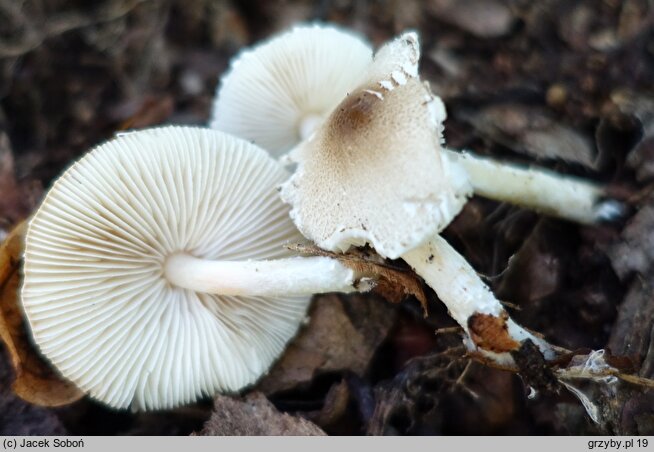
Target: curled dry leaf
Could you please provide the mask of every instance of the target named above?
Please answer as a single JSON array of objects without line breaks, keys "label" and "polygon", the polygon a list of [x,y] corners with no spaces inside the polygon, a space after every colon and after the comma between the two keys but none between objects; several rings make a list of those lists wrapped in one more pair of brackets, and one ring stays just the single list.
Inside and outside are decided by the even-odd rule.
[{"label": "curled dry leaf", "polygon": [[28,328],[19,305],[20,271],[24,235],[27,228],[27,222],[22,222],[12,230],[0,248],[0,336],[9,352],[16,376],[12,388],[17,395],[28,402],[44,406],[59,406],[71,403],[81,398],[84,394],[71,383],[62,379],[41,357],[32,344],[29,337]]},{"label": "curled dry leaf", "polygon": [[411,270],[407,268],[401,268],[388,263],[385,259],[370,249],[354,249],[343,254],[335,253],[321,249],[313,245],[305,245],[295,244],[288,247],[302,254],[314,256],[325,256],[339,260],[342,264],[350,268],[358,274],[373,281],[375,285],[372,291],[392,303],[398,303],[410,296],[415,296],[421,304],[426,318],[428,314],[428,301],[420,278]]},{"label": "curled dry leaf", "polygon": [[[10,362],[9,353],[5,350],[0,350],[0,413],[5,414],[0,416],[0,435],[18,435],[22,436],[35,435],[63,435],[67,434],[64,422],[58,417],[58,413],[49,408],[37,406],[24,401],[15,394],[11,387],[15,377],[15,373]],[[4,348],[0,344],[0,349]]]},{"label": "curled dry leaf", "polygon": [[249,394],[243,399],[219,395],[214,399],[214,412],[199,434],[201,436],[324,436],[325,434],[319,427],[306,419],[279,412],[266,398],[261,392],[255,392]]}]

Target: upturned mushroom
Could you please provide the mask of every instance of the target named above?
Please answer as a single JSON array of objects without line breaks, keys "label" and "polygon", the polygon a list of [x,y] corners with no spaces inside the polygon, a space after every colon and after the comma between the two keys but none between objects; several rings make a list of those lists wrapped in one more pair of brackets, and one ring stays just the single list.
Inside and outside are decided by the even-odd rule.
[{"label": "upturned mushroom", "polygon": [[[293,147],[309,137],[342,100],[359,85],[372,59],[372,50],[366,42],[356,35],[332,26],[313,25],[296,27],[238,55],[232,62],[230,70],[222,78],[214,104],[210,126],[257,143],[276,157],[281,157]],[[607,199],[605,189],[600,185],[586,180],[533,167],[529,168],[478,156],[468,151],[461,152],[445,149],[443,156],[449,160],[452,173],[467,175],[469,183],[461,185],[463,196],[470,185],[476,194],[493,199],[512,203],[554,216],[586,224],[619,217],[623,209],[619,203]],[[444,108],[438,120],[445,121]]]},{"label": "upturned mushroom", "polygon": [[382,256],[393,259],[402,258],[432,287],[467,334],[470,347],[499,362],[513,362],[510,353],[528,339],[534,342],[548,359],[556,354],[548,343],[530,333],[512,321],[500,303],[467,262],[439,234],[466,201],[459,188],[463,183],[451,183],[456,174],[450,170],[447,159],[442,158],[441,137],[444,108],[441,102],[418,77],[419,46],[416,33],[406,33],[379,49],[367,71],[363,82],[346,97],[309,139],[301,143],[289,155],[298,166],[291,179],[282,186],[281,198],[292,206],[291,216],[302,233],[322,248],[333,251],[344,251],[353,246],[369,244]]},{"label": "upturned mushroom", "polygon": [[55,183],[30,222],[26,242],[22,304],[37,346],[62,374],[93,397],[113,407],[139,410],[170,408],[216,392],[235,391],[253,383],[265,373],[303,322],[311,293],[355,290],[356,274],[336,260],[325,257],[294,257],[283,245],[304,240],[288,217],[288,207],[279,200],[276,187],[288,178],[288,173],[262,149],[217,131],[190,128],[168,127],[124,134],[95,148],[71,167]]}]

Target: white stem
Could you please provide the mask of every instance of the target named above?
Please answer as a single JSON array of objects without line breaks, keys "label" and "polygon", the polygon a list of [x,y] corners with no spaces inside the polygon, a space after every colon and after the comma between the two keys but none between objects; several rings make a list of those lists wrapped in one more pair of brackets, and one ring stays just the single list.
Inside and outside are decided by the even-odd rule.
[{"label": "white stem", "polygon": [[301,141],[308,139],[320,125],[324,122],[324,118],[320,115],[309,113],[301,118],[299,125],[299,129]]},{"label": "white stem", "polygon": [[601,186],[579,178],[563,175],[543,169],[526,167],[508,163],[501,163],[489,158],[477,156],[471,153],[446,150],[446,154],[451,163],[461,165],[465,170],[475,193],[485,197],[522,206],[551,215],[585,224],[591,224],[601,220],[614,219],[622,214],[622,205],[615,201],[602,201],[606,193]]},{"label": "white stem", "polygon": [[[406,253],[402,257],[425,281],[432,288],[447,307],[450,314],[469,335],[469,319],[476,314],[485,314],[497,317],[501,316],[504,310],[501,304],[470,265],[446,240],[439,236],[435,236],[432,240]],[[530,338],[541,350],[548,359],[554,356],[551,346],[541,339],[536,337],[509,319],[507,323],[508,333],[511,338],[519,343]]]},{"label": "white stem", "polygon": [[164,272],[167,279],[172,285],[200,292],[227,295],[262,296],[296,296],[330,292],[350,292],[356,290],[354,286],[356,276],[353,271],[334,259],[326,257],[296,257],[283,259],[260,261],[217,261],[202,259],[186,254],[181,253],[170,256],[165,263]]}]

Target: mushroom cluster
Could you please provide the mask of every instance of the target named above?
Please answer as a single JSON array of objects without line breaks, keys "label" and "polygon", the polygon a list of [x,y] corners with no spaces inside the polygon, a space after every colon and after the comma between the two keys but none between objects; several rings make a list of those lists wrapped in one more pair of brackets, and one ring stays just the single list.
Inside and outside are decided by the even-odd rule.
[{"label": "mushroom cluster", "polygon": [[[329,116],[337,105],[362,82],[371,63],[373,51],[367,42],[355,34],[332,26],[302,25],[281,34],[258,46],[244,51],[232,60],[230,69],[222,79],[215,98],[210,127],[250,140],[284,161],[285,154],[311,135]],[[590,181],[537,168],[529,168],[478,156],[469,151],[458,151],[444,148],[442,158],[449,161],[454,185],[464,177],[468,180],[457,188],[463,195],[471,187],[475,194],[523,206],[547,214],[577,222],[589,224],[618,217],[622,214],[622,206],[608,197],[603,187]],[[445,109],[439,98],[432,95],[435,99],[430,103],[441,128],[446,117]],[[370,91],[381,95],[381,91],[392,87],[397,83],[392,76]],[[416,39],[416,58],[419,58],[419,46]],[[400,71],[394,76],[404,77]]]},{"label": "mushroom cluster", "polygon": [[[594,223],[620,214],[620,204],[606,199],[605,190],[597,184],[539,169],[525,168],[443,148],[443,125],[446,115],[443,103],[418,76],[420,49],[417,34],[409,32],[382,46],[362,71],[356,67],[348,68],[350,90],[337,105],[313,115],[326,118],[308,131],[306,124],[288,123],[286,141],[296,145],[279,160],[298,165],[290,180],[282,186],[281,196],[292,207],[291,216],[302,233],[324,249],[341,252],[352,246],[370,244],[383,257],[404,259],[433,288],[466,333],[468,345],[499,362],[512,361],[507,352],[514,350],[527,338],[536,343],[548,359],[554,356],[554,349],[546,342],[515,324],[474,270],[438,233],[451,222],[473,192],[493,199],[511,202],[581,223]],[[292,37],[300,32],[305,36],[340,32],[329,27],[298,27],[239,57],[232,64],[228,79],[248,80],[250,67],[242,62],[253,60],[276,67],[292,54],[303,55],[332,53],[332,58],[338,59],[338,51],[322,40],[293,41]],[[260,130],[269,128],[272,119],[256,110],[246,111],[225,100],[262,87],[223,83],[216,94],[212,127],[258,142],[265,142],[267,138],[234,126],[233,117],[244,118]],[[316,95],[330,87],[330,78],[337,72],[342,78],[344,70],[338,65],[313,71],[312,61],[306,59],[295,81],[280,97]],[[368,45],[356,36],[341,32],[341,42],[348,41],[351,48]],[[271,150],[277,157],[284,149]],[[319,76],[323,83],[314,83]]]},{"label": "mushroom cluster", "polygon": [[[298,27],[238,56],[221,82],[209,128],[167,127],[123,134],[89,152],[58,179],[33,217],[26,237],[23,306],[37,346],[61,373],[93,397],[113,407],[139,410],[170,408],[216,392],[234,392],[256,382],[275,361],[304,320],[312,293],[364,291],[370,288],[368,277],[326,256],[298,257],[284,245],[309,239],[323,249],[339,253],[368,243],[384,258],[405,260],[434,290],[463,329],[467,346],[502,364],[512,360],[510,353],[529,339],[550,359],[557,353],[549,343],[516,324],[474,270],[439,234],[455,217],[473,193],[508,201],[588,224],[619,213],[616,203],[604,202],[604,190],[596,184],[535,169],[525,169],[445,148],[443,139],[444,105],[418,74],[420,50],[417,34],[405,33],[374,52],[359,36],[337,28],[315,25]],[[281,163],[296,163],[293,175]]]}]

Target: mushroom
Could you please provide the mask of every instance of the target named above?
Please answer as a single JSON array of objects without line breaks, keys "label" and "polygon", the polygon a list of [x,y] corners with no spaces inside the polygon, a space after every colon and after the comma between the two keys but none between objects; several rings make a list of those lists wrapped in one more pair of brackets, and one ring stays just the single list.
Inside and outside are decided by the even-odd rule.
[{"label": "mushroom", "polygon": [[336,260],[325,257],[294,257],[284,244],[302,240],[276,190],[288,176],[287,172],[262,149],[220,132],[193,128],[168,127],[124,134],[95,148],[71,167],[55,183],[30,222],[26,238],[22,303],[37,346],[62,374],[93,397],[113,407],[139,410],[170,408],[219,391],[235,391],[253,383],[268,370],[305,318],[311,293],[355,290],[356,274]]},{"label": "mushroom", "polygon": [[316,25],[296,27],[250,50],[244,51],[231,62],[230,69],[222,78],[217,94],[220,102],[215,103],[210,123],[211,127],[249,140],[269,151],[277,157],[288,151],[315,129],[350,90],[357,86],[361,76],[372,60],[372,48],[359,37],[350,32],[334,27]]},{"label": "mushroom", "polygon": [[300,231],[320,247],[332,251],[345,251],[351,246],[370,244],[382,256],[393,259],[402,258],[432,287],[467,334],[469,346],[501,363],[512,362],[509,352],[517,349],[524,340],[531,339],[549,359],[556,353],[548,343],[530,333],[512,321],[500,303],[467,262],[438,234],[461,208],[465,201],[457,173],[452,171],[441,147],[443,104],[418,77],[419,48],[417,34],[409,32],[402,35],[379,50],[367,71],[364,82],[345,98],[309,139],[299,144],[290,154],[291,160],[298,164],[296,172],[282,187],[281,198],[292,206],[290,214]]},{"label": "mushroom", "polygon": [[[356,35],[331,25],[299,26],[241,54],[233,60],[229,72],[223,77],[214,104],[210,127],[256,142],[277,158],[311,135],[347,94],[358,86],[372,61],[372,53],[368,44]],[[475,193],[495,200],[508,202],[561,218],[588,224],[619,217],[623,212],[622,204],[606,199],[605,190],[601,185],[575,177],[563,175],[534,167],[528,168],[500,162],[465,151],[446,150],[443,156],[450,161],[451,172],[460,176],[466,173],[469,182],[461,186],[463,195],[471,187]],[[444,109],[438,120],[445,121]]]}]

